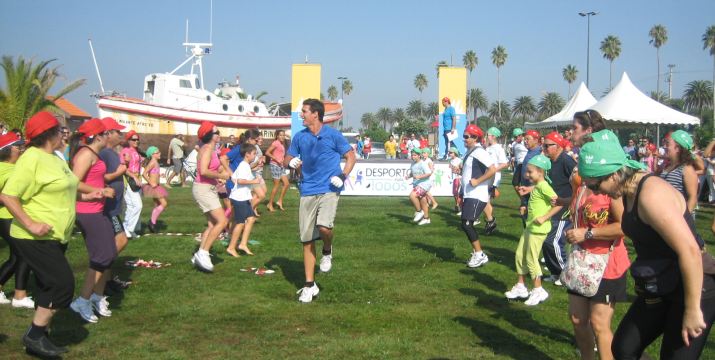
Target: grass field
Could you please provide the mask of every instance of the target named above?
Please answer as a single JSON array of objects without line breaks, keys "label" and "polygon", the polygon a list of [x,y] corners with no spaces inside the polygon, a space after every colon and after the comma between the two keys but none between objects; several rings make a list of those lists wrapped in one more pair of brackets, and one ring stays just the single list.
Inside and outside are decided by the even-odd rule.
[{"label": "grass field", "polygon": [[[471,250],[454,214],[451,198],[442,198],[430,225],[419,227],[411,222],[413,212],[406,197],[341,197],[335,228],[334,265],[330,273],[316,275],[322,293],[312,304],[298,304],[295,292],[303,285],[302,251],[298,242],[297,191],[290,190],[285,203],[286,211],[270,213],[264,208],[251,237],[261,243],[251,247],[257,256],[229,257],[218,242],[213,246],[215,273],[206,275],[193,269],[189,260],[197,245],[192,236],[148,235],[132,241],[112,268],[124,278],[130,277],[135,283],[126,291],[108,299],[114,316],[87,325],[71,310],[62,310],[55,316],[51,337],[56,343],[70,347],[69,359],[186,359],[190,358],[301,359],[577,359],[571,327],[567,317],[567,296],[564,289],[545,283],[550,299],[535,308],[506,300],[502,294],[515,283],[513,256],[521,231],[514,192],[505,187],[495,205],[499,228],[494,235],[481,237],[490,261],[483,268],[469,269],[464,265]],[[170,205],[162,217],[169,232],[201,232],[205,222],[188,189],[175,188],[171,190]],[[0,358],[27,358],[19,340],[31,321],[32,311],[0,306]],[[86,251],[81,236],[75,236],[67,254],[76,275],[77,293],[87,266]],[[164,269],[130,269],[124,263],[141,257],[174,264]],[[698,227],[712,248],[713,236],[708,229],[714,210],[704,206],[699,213]],[[239,269],[264,266],[277,270],[274,275],[258,276]],[[702,358],[715,358],[715,345],[711,339]],[[614,330],[629,304],[618,305]],[[142,220],[146,222],[152,205],[146,201]],[[0,259],[7,258],[7,245],[0,246]],[[657,359],[657,349],[652,345],[648,354]],[[14,288],[11,280],[4,290]]]}]

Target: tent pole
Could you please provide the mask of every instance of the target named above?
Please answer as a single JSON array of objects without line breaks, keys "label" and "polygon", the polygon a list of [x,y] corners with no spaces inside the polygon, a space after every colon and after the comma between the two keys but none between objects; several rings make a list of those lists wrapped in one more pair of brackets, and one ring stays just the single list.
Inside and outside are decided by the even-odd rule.
[{"label": "tent pole", "polygon": [[660,147],[660,125],[657,125],[657,134],[656,143],[657,147]]}]

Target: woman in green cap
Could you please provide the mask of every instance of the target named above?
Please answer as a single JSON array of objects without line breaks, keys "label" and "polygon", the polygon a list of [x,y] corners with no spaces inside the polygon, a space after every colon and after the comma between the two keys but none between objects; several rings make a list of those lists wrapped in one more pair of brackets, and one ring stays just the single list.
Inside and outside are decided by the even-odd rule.
[{"label": "woman in green cap", "polygon": [[147,157],[142,175],[145,181],[145,183],[142,188],[143,197],[152,198],[155,204],[155,206],[152,211],[148,228],[152,233],[156,233],[156,224],[160,215],[168,206],[167,198],[168,194],[167,190],[160,184],[160,171],[159,162],[161,155],[160,150],[155,146],[150,146],[146,152]]},{"label": "woman in green cap", "polygon": [[634,278],[637,297],[622,320],[614,336],[612,347],[614,357],[618,359],[638,359],[646,347],[662,334],[663,338],[660,353],[661,359],[695,359],[700,356],[715,316],[715,281],[712,276],[704,276],[701,249],[704,244],[695,234],[694,222],[682,195],[665,181],[644,171],[642,164],[628,158],[618,143],[610,142],[598,142],[585,144],[582,149],[578,169],[585,185],[597,193],[606,194],[612,198],[623,197],[624,209],[622,220],[622,231],[632,240],[637,256],[631,267],[631,274]]},{"label": "woman in green cap", "polygon": [[692,214],[697,204],[697,198],[698,176],[696,173],[694,156],[692,152],[693,146],[693,139],[688,133],[682,130],[678,130],[671,133],[669,137],[666,137],[666,157],[668,160],[667,164],[659,174],[660,177],[670,184],[683,195],[686,200],[688,209]]}]

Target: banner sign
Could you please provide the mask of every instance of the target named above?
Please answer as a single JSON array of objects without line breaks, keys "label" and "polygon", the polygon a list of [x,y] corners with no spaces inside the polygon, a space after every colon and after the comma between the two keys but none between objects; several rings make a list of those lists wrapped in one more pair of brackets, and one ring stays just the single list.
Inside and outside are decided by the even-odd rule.
[{"label": "banner sign", "polygon": [[[411,162],[379,163],[357,162],[354,167],[351,173],[345,182],[345,188],[341,195],[393,196],[408,196],[413,188],[412,179],[406,180],[405,178],[409,173]],[[454,178],[450,169],[448,163],[435,163],[435,170],[432,176],[432,186],[430,193],[434,196],[452,196],[452,181]]]},{"label": "banner sign", "polygon": [[300,117],[303,101],[310,98],[320,99],[321,68],[321,64],[292,64],[291,103],[291,134],[295,134],[303,129],[302,120]]},{"label": "banner sign", "polygon": [[442,103],[442,98],[447,97],[450,99],[452,108],[453,106],[457,120],[456,126],[457,132],[457,136],[453,141],[461,154],[465,153],[464,143],[462,138],[463,132],[468,122],[466,116],[467,98],[466,100],[467,88],[467,75],[466,68],[462,67],[439,67],[439,84],[438,95],[439,113],[437,120],[439,127],[437,141],[438,145],[437,149],[440,158],[444,156],[445,142],[444,134],[443,115],[445,108]]}]

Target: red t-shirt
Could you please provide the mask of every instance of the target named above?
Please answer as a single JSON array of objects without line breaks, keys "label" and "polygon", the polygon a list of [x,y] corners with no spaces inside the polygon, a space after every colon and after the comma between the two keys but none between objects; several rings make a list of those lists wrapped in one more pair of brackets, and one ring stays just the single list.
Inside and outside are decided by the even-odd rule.
[{"label": "red t-shirt", "polygon": [[430,142],[426,139],[421,139],[419,140],[420,144],[420,149],[423,149],[428,147],[429,143]]}]

